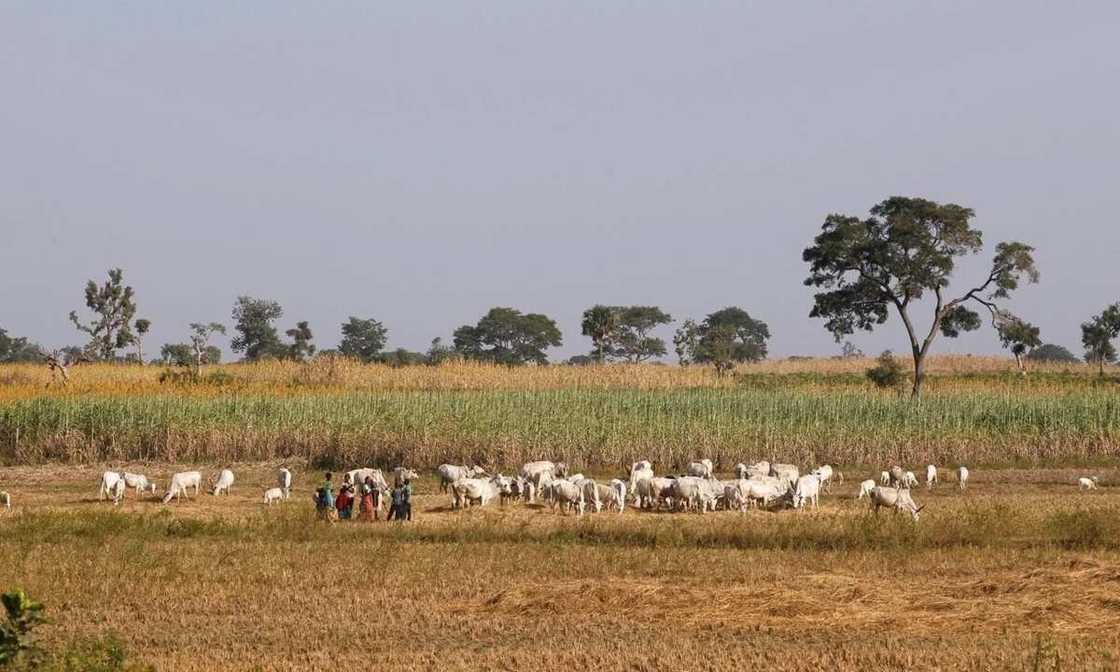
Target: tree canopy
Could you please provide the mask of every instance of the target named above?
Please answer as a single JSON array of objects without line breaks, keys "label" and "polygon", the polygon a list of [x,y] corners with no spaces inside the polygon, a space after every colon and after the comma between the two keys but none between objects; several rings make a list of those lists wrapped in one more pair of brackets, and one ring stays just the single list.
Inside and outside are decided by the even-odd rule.
[{"label": "tree canopy", "polygon": [[768,325],[764,322],[751,317],[747,311],[738,307],[728,307],[710,314],[699,324],[690,319],[685,321],[677,331],[673,342],[682,365],[693,363],[708,363],[713,365],[719,373],[727,373],[736,363],[759,361],[768,355],[767,341],[770,337]]},{"label": "tree canopy", "polygon": [[529,363],[544,364],[548,362],[544,350],[562,345],[562,335],[555,322],[545,315],[532,313],[526,314],[509,307],[494,307],[475,325],[464,325],[455,330],[453,337],[454,347],[464,358],[510,365],[519,365]]},{"label": "tree canopy", "polygon": [[85,290],[85,303],[87,308],[94,313],[94,318],[85,324],[80,320],[77,311],[70,311],[69,318],[79,331],[88,334],[90,340],[85,349],[85,356],[90,359],[109,361],[116,359],[116,351],[135,343],[132,321],[136,311],[135,293],[132,287],[123,284],[123,269],[115,268],[108,271],[109,279],[100,287],[93,279],[88,281]]},{"label": "tree canopy", "polygon": [[597,362],[620,360],[635,363],[662,356],[667,352],[664,339],[648,335],[656,327],[672,322],[672,317],[656,306],[611,306],[597,305],[584,311],[582,323],[582,335],[592,338],[593,348],[590,356]]},{"label": "tree canopy", "polygon": [[1102,313],[1094,316],[1088,321],[1081,325],[1082,335],[1082,343],[1085,349],[1085,361],[1098,364],[1102,375],[1104,364],[1117,361],[1117,350],[1111,341],[1120,336],[1120,303],[1114,303],[1106,308]]},{"label": "tree canopy", "polygon": [[350,316],[347,322],[343,323],[341,327],[342,339],[338,349],[339,354],[366,362],[376,361],[385,346],[387,338],[387,329],[378,321],[372,318],[366,319]]},{"label": "tree canopy", "polygon": [[1027,359],[1039,362],[1064,363],[1080,363],[1081,359],[1079,358],[1066,348],[1060,345],[1045,343],[1029,351]]},{"label": "tree canopy", "polygon": [[308,321],[299,321],[295,327],[286,331],[286,335],[292,339],[292,343],[288,346],[287,355],[292,360],[301,362],[306,360],[313,356],[316,350],[316,346],[311,343],[313,336]]},{"label": "tree canopy", "polygon": [[239,333],[231,340],[231,347],[234,352],[243,352],[247,361],[254,361],[269,357],[282,358],[287,354],[287,350],[280,341],[274,322],[283,316],[283,310],[277,301],[240,296],[234,306],[232,317],[235,322],[235,330]]},{"label": "tree canopy", "polygon": [[[982,250],[982,232],[970,226],[974,211],[955,204],[940,204],[921,198],[890,197],[872,208],[868,219],[836,214],[829,215],[812,245],[804,250],[803,259],[811,267],[805,285],[824,290],[816,293],[810,316],[825,319],[825,326],[839,342],[859,329],[869,331],[886,322],[890,310],[896,310],[906,330],[914,362],[913,397],[920,397],[926,357],[938,333],[951,338],[980,327],[981,319],[973,307],[987,309],[995,325],[998,317],[1011,315],[997,305],[1023,282],[1037,283],[1039,276],[1033,257],[1034,248],[1019,242],[999,242],[988,275],[975,286],[952,298],[946,295],[957,259]],[[934,303],[928,330],[915,324],[912,313],[916,303],[931,293]]]},{"label": "tree canopy", "polygon": [[25,337],[11,337],[5,329],[0,328],[0,363],[11,363],[41,361],[42,355],[39,347],[31,342]]}]

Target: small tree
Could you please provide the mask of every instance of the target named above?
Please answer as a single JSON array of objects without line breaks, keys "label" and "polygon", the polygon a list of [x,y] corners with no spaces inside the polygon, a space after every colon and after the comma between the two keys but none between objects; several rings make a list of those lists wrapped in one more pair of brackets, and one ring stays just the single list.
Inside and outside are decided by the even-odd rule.
[{"label": "small tree", "polygon": [[686,319],[676,331],[673,340],[676,353],[678,357],[678,361],[681,366],[686,366],[692,363],[695,354],[699,346],[700,330],[698,325],[691,319]]},{"label": "small tree", "polygon": [[314,355],[316,348],[311,342],[313,335],[310,329],[308,321],[299,321],[295,328],[286,330],[286,335],[293,340],[288,349],[288,355],[292,360],[302,362]]},{"label": "small tree", "polygon": [[1026,375],[1025,360],[1030,351],[1041,344],[1039,328],[1009,314],[1001,313],[996,326],[1003,348],[1010,348],[1021,374]]},{"label": "small tree", "polygon": [[[752,318],[747,311],[737,307],[728,307],[708,315],[699,328],[699,347],[694,356],[694,362],[715,362],[713,351],[719,341],[721,347],[731,347],[729,355],[734,362],[755,362],[763,360],[768,355],[767,341],[771,336],[766,322]],[[730,342],[722,344],[728,337]]]},{"label": "small tree", "polygon": [[1111,341],[1120,335],[1120,302],[1109,306],[1101,314],[1094,316],[1088,321],[1081,325],[1082,335],[1082,342],[1085,349],[1085,360],[1090,363],[1097,363],[1099,367],[1099,375],[1104,376],[1104,364],[1115,362],[1117,358],[1117,351]]},{"label": "small tree", "polygon": [[131,323],[136,311],[133,287],[123,285],[123,271],[118,268],[108,270],[109,279],[100,287],[93,280],[89,280],[85,289],[85,304],[95,314],[95,318],[87,323],[81,322],[76,311],[71,311],[69,318],[80,331],[89,335],[90,341],[86,349],[88,358],[110,361],[115,358],[117,350],[131,345],[135,340]]},{"label": "small tree", "polygon": [[713,365],[718,376],[723,376],[729,373],[734,367],[737,360],[738,345],[736,341],[737,333],[734,327],[728,324],[718,324],[705,329],[701,341],[701,346],[694,358],[695,361],[707,362]]},{"label": "small tree", "polygon": [[338,349],[340,354],[368,363],[377,360],[387,340],[387,330],[379,321],[372,319],[366,319],[350,316],[347,322],[341,325],[342,339]]},{"label": "small tree", "polygon": [[[869,219],[834,214],[828,216],[813,245],[803,251],[803,259],[811,268],[805,285],[825,289],[817,294],[810,316],[826,319],[825,325],[838,341],[858,329],[869,331],[886,321],[891,307],[899,314],[910,342],[914,371],[912,398],[920,399],[927,357],[938,333],[950,338],[980,327],[980,317],[970,306],[981,306],[989,311],[994,320],[1002,312],[996,302],[1009,297],[1023,279],[1034,284],[1039,278],[1030,246],[1017,242],[998,243],[989,273],[978,285],[951,299],[945,296],[958,257],[979,252],[982,248],[982,232],[969,226],[974,211],[954,204],[943,205],[920,198],[892,197],[873,207]],[[920,330],[911,313],[916,302],[932,292],[935,302],[928,330]]]},{"label": "small tree", "polygon": [[618,315],[615,340],[615,355],[635,364],[656,357],[665,356],[666,346],[663,339],[650,336],[649,332],[660,325],[669,324],[672,320],[672,316],[655,306],[631,306],[618,308]]},{"label": "small tree", "polygon": [[614,307],[601,305],[597,305],[584,311],[581,326],[583,336],[591,338],[593,346],[591,355],[595,362],[600,363],[605,362],[613,353],[613,340],[616,335],[618,314]]},{"label": "small tree", "polygon": [[191,347],[194,357],[195,373],[196,377],[201,377],[201,371],[203,364],[216,363],[220,360],[221,351],[215,347],[209,345],[209,339],[216,333],[226,334],[226,327],[220,323],[213,322],[209,323],[189,323]]},{"label": "small tree", "polygon": [[231,340],[231,347],[234,352],[244,352],[246,361],[254,361],[268,357],[282,357],[288,352],[280,341],[274,322],[283,316],[283,310],[278,302],[270,300],[241,296],[236,301],[232,315],[238,335]]},{"label": "small tree", "polygon": [[864,356],[864,353],[850,341],[844,341],[841,348],[841,353],[840,357],[843,359],[849,359],[860,358]]},{"label": "small tree", "polygon": [[26,337],[9,337],[6,330],[0,327],[0,363],[38,362],[42,359],[41,349],[37,345],[30,343]]},{"label": "small tree", "polygon": [[134,326],[136,331],[135,340],[137,347],[137,359],[142,367],[144,363],[142,340],[144,335],[149,332],[151,324],[150,320],[142,318],[135,321]]},{"label": "small tree", "polygon": [[459,359],[460,355],[455,351],[454,347],[445,344],[440,337],[433,339],[426,354],[426,363],[432,366],[437,366],[445,362],[453,361]]}]

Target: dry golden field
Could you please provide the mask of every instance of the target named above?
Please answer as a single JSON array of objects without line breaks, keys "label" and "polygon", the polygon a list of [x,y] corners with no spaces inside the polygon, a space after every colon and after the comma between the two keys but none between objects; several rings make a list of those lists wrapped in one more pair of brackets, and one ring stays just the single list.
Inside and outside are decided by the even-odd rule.
[{"label": "dry golden field", "polygon": [[[334,667],[465,670],[541,668],[677,670],[1114,670],[1120,668],[1120,472],[1110,469],[975,470],[970,490],[962,494],[951,481],[914,496],[925,508],[920,524],[885,512],[875,517],[853,499],[858,481],[873,474],[851,470],[816,512],[606,513],[579,518],[523,505],[459,512],[449,510],[430,473],[421,478],[413,524],[316,523],[309,496],[320,475],[299,469],[292,501],[268,509],[258,500],[278,464],[235,464],[238,480],[231,497],[203,496],[178,506],[130,497],[120,508],[95,501],[99,466],[29,466],[0,468],[0,487],[13,493],[14,509],[0,516],[0,587],[20,586],[45,603],[54,622],[43,631],[52,648],[114,632],[135,660],[168,670],[266,670]],[[165,478],[181,464],[118,465]],[[1087,472],[1102,476],[1098,492],[1078,492],[1074,480]]]}]

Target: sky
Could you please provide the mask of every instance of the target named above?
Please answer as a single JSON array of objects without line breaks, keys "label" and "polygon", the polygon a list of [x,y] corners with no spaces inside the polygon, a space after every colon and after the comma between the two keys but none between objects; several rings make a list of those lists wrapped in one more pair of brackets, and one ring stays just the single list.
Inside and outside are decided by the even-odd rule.
[{"label": "sky", "polygon": [[[388,326],[390,345],[420,350],[497,305],[544,313],[558,321],[565,338],[552,359],[588,351],[590,343],[579,334],[580,313],[593,304],[657,304],[681,321],[736,304],[771,326],[771,356],[835,354],[839,349],[820,321],[807,317],[813,301],[801,255],[829,213],[860,215],[889,195],[916,196],[973,207],[987,248],[958,267],[956,288],[980,278],[998,240],[1021,240],[1036,246],[1042,281],[1019,291],[1009,307],[1042,328],[1042,338],[1079,351],[1080,322],[1120,298],[1120,188],[1116,185],[1120,148],[1120,2],[960,2],[483,2],[69,2],[13,0],[0,6],[0,327],[53,347],[83,342],[66,315],[83,307],[83,284],[121,266],[153,328],[145,348],[186,340],[189,321],[226,323],[237,295],[273,298],[285,307],[280,330],[309,319],[320,348],[334,346],[347,316],[374,317]],[[875,332],[850,339],[868,353],[907,347],[900,324],[894,317]],[[938,352],[999,353],[998,338],[988,328],[935,346]]]}]

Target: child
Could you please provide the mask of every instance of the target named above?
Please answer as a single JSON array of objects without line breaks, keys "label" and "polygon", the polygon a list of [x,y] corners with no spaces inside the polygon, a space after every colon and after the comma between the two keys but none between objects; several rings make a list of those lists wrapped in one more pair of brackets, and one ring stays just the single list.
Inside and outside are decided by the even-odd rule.
[{"label": "child", "polygon": [[351,518],[353,502],[353,497],[350,485],[344,485],[341,489],[336,501],[336,506],[340,520],[347,520]]},{"label": "child", "polygon": [[332,488],[332,474],[326,471],[324,484],[317,490],[315,498],[317,511],[320,519],[333,523],[337,520],[337,512],[334,505],[335,503]]},{"label": "child", "polygon": [[364,481],[361,487],[360,514],[360,519],[366,521],[371,521],[375,519],[379,519],[379,504],[380,492],[375,486],[371,477],[367,476]]}]

